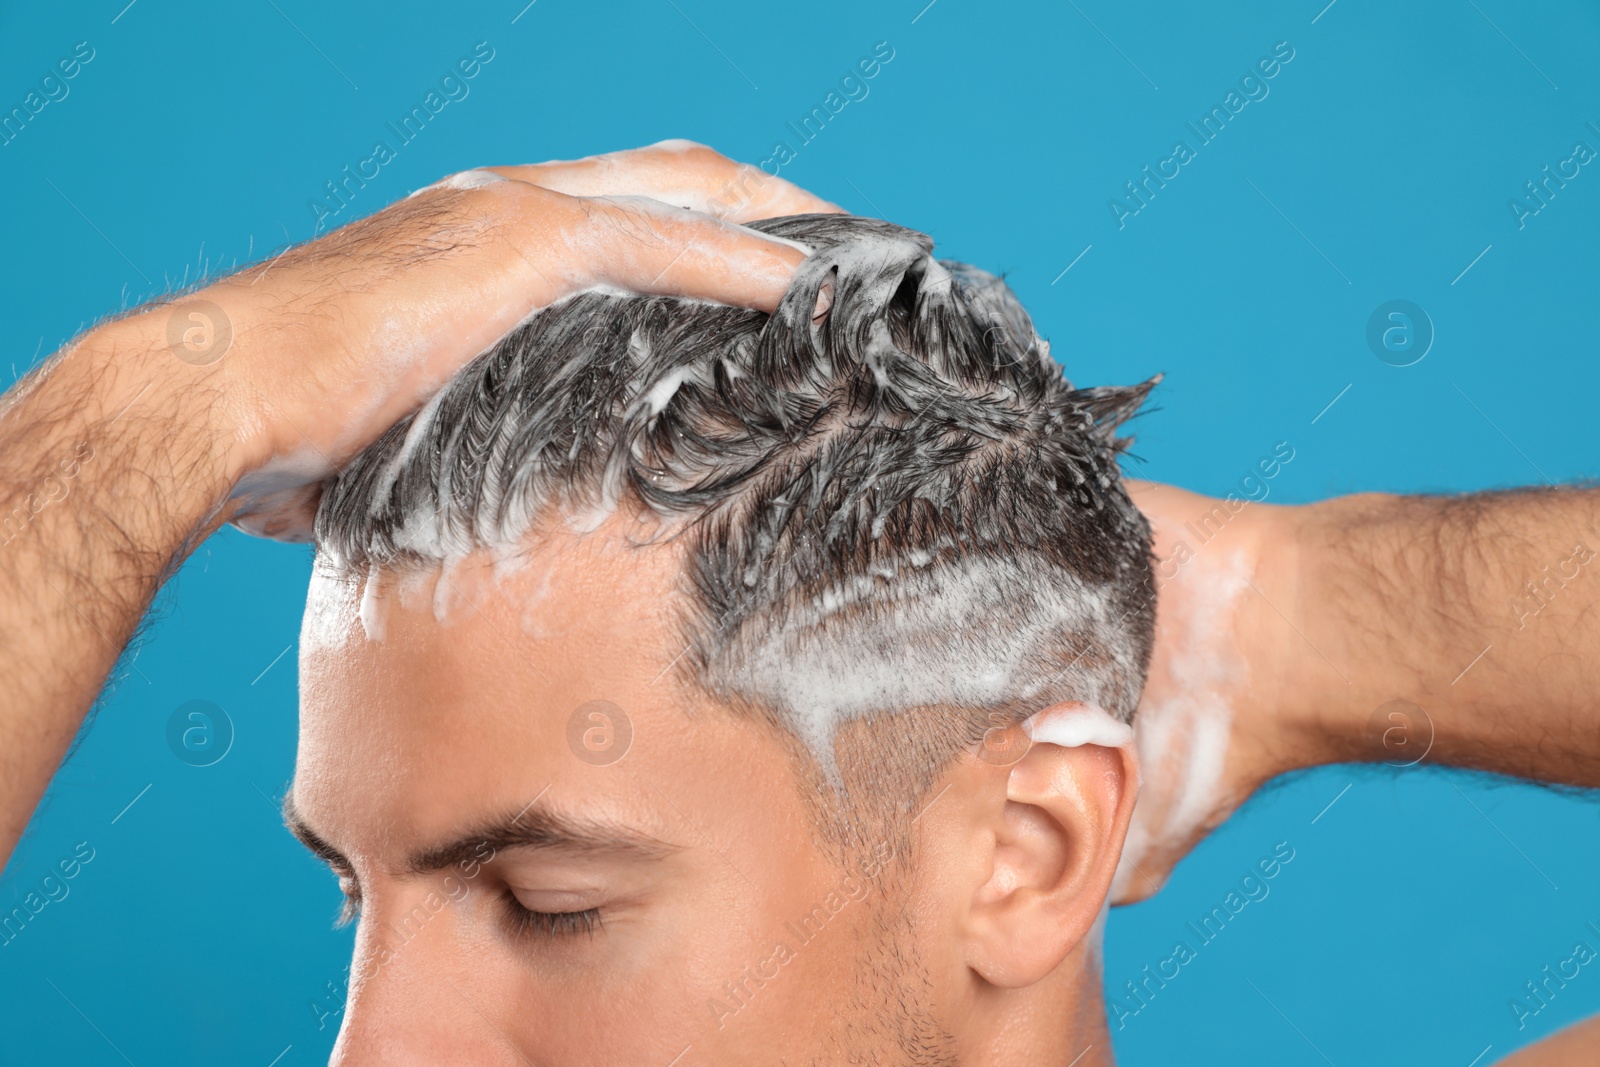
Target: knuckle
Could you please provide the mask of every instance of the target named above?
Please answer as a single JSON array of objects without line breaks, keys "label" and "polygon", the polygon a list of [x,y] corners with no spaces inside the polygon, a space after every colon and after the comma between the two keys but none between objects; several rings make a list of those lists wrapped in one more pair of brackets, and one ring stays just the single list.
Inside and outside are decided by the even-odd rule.
[{"label": "knuckle", "polygon": [[418,191],[413,196],[432,193],[453,192],[469,193],[514,184],[502,176],[484,168],[474,168],[454,173]]},{"label": "knuckle", "polygon": [[674,153],[690,165],[711,169],[722,169],[731,168],[736,165],[720,152],[706,145],[682,138],[664,140],[651,146],[652,150]]},{"label": "knuckle", "polygon": [[654,150],[676,152],[687,154],[718,156],[715,151],[702,143],[683,138],[668,138],[654,143],[648,147]]}]

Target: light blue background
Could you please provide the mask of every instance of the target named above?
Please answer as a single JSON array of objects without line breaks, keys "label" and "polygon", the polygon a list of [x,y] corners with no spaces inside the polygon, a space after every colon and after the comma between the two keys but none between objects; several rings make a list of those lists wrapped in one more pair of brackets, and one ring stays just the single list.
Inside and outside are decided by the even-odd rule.
[{"label": "light blue background", "polygon": [[[496,57],[340,218],[363,214],[445,174],[475,165],[566,158],[684,135],[755,161],[784,139],[799,153],[783,174],[852,209],[927,229],[946,253],[1006,273],[1079,384],[1130,382],[1166,370],[1154,411],[1138,421],[1140,474],[1222,494],[1283,440],[1296,457],[1271,484],[1277,503],[1366,489],[1452,491],[1581,478],[1596,470],[1595,238],[1600,235],[1600,167],[1590,165],[1520,230],[1506,202],[1581,139],[1600,148],[1600,19],[1593,5],[1473,0],[1186,4],[999,4],[957,0],[762,5],[728,0],[346,5],[285,0],[98,2],[0,10],[0,110],[9,110],[82,39],[96,56],[0,156],[4,349],[11,378],[103,313],[312,234],[310,201],[481,40]],[[332,1043],[310,1007],[342,980],[352,935],[333,931],[335,883],[281,828],[274,804],[292,770],[296,707],[294,652],[309,553],[223,532],[202,546],[162,598],[153,625],[5,871],[0,906],[8,910],[82,840],[96,857],[0,956],[5,1063],[320,1064]],[[1279,840],[1297,849],[1264,901],[1252,905],[1115,1038],[1124,1063],[1451,1064],[1485,1063],[1600,1006],[1600,974],[1587,967],[1521,1032],[1507,1001],[1600,922],[1600,816],[1591,801],[1446,775],[1329,768],[1274,789],[1202,846],[1155,901],[1113,914],[1105,970],[1113,990],[1155,961]],[[1295,59],[1121,231],[1106,203],[1224,95],[1283,40]],[[1425,307],[1438,331],[1431,353],[1415,367],[1386,366],[1364,343],[1367,315],[1394,297]],[[216,701],[236,724],[232,752],[208,769],[179,763],[164,741],[167,716],[190,699]],[[882,40],[895,57],[809,146],[787,129]]]}]

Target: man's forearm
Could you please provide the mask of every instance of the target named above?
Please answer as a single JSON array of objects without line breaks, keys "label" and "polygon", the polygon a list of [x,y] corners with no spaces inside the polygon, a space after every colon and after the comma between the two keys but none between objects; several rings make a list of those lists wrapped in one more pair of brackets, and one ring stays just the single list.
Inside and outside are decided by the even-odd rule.
[{"label": "man's forearm", "polygon": [[214,517],[232,482],[227,460],[231,436],[213,417],[216,395],[210,370],[182,362],[158,342],[149,313],[104,326],[86,335],[6,397],[0,410],[0,673],[6,692],[0,702],[0,858],[9,855],[46,785],[158,588]]},{"label": "man's forearm", "polygon": [[[1294,530],[1297,634],[1284,637],[1298,648],[1277,687],[1300,705],[1292,714],[1312,762],[1373,759],[1405,763],[1427,751],[1427,761],[1570,784],[1600,787],[1600,559],[1600,491],[1548,489],[1440,497],[1354,496],[1285,512]],[[1391,701],[1410,701],[1426,714],[1408,717],[1405,705],[1393,705],[1394,715],[1375,715]]]}]

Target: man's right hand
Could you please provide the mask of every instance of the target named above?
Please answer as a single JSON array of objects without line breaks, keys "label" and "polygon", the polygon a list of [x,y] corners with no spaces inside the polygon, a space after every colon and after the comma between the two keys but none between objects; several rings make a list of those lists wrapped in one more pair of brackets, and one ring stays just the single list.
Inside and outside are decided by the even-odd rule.
[{"label": "man's right hand", "polygon": [[685,141],[573,162],[464,172],[333,233],[170,302],[154,304],[90,331],[31,373],[0,401],[0,678],[8,679],[0,708],[0,858],[9,856],[68,744],[159,586],[201,539],[225,520],[280,539],[306,538],[321,482],[530,314],[590,286],[691,297],[771,311],[808,250],[738,225],[768,215],[839,210],[789,184]]},{"label": "man's right hand", "polygon": [[[158,372],[215,393],[239,484],[232,518],[249,531],[286,539],[307,538],[318,484],[390,426],[426,401],[467,361],[488,348],[532,312],[589,287],[605,286],[631,292],[681,295],[765,310],[775,309],[805,249],[737,225],[768,214],[839,210],[784,181],[685,141],[571,162],[467,171],[429,187],[373,216],[136,318],[148,345],[160,350],[174,334],[174,320],[199,328],[201,346],[166,362]],[[231,333],[231,350],[217,350],[217,330]]]}]

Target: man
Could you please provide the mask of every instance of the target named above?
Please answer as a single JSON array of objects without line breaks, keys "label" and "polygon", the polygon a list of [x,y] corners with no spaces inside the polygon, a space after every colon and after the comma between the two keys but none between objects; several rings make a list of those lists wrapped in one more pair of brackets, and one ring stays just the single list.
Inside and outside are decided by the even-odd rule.
[{"label": "man", "polygon": [[[646,596],[624,597],[615,582],[662,597],[675,591],[669,550],[651,572],[626,516],[614,511],[585,536],[550,540],[548,583],[529,563],[460,561],[423,592],[379,577],[369,598],[320,579],[307,618],[306,735],[293,798],[307,836],[345,871],[366,912],[342,1055],[475,1062],[576,1062],[599,1044],[703,1033],[701,1051],[761,1058],[828,1056],[860,1036],[865,1054],[950,1049],[970,1062],[1095,1063],[1107,1050],[1041,1042],[1104,1025],[1084,1018],[1087,938],[1131,797],[1131,763],[1115,732],[1060,713],[1034,723],[1042,745],[976,744],[935,780],[890,847],[833,881],[836,850],[865,843],[817,834],[838,811],[801,805],[797,771],[815,750],[760,718],[698,713],[688,728],[640,663],[671,627]],[[766,184],[704,151],[671,146],[617,158],[456,179],[317,243],[193,295],[209,304],[154,308],[90,332],[10,395],[0,415],[6,510],[28,517],[1,570],[0,653],[12,697],[0,714],[0,787],[10,846],[155,588],[199,538],[229,517],[289,535],[304,529],[321,484],[528,312],[596,282],[776,310],[805,251],[760,235],[606,194],[652,192],[742,219],[827,208],[796,190]],[[1155,758],[1127,897],[1151,890],[1186,847],[1271,773],[1324,760],[1389,756],[1368,738],[1372,695],[1426,697],[1440,736],[1429,756],[1590,785],[1597,779],[1591,669],[1568,651],[1595,639],[1591,597],[1546,595],[1535,624],[1465,666],[1448,663],[1557,544],[1594,520],[1592,498],[1580,493],[1438,502],[1375,497],[1235,516],[1222,540],[1185,554],[1178,530],[1215,503],[1156,486],[1138,497],[1154,521],[1162,599],[1146,701],[1145,747]],[[39,482],[86,441],[94,448],[66,501],[38,493]],[[701,930],[716,908],[735,952],[682,950],[682,931]],[[507,716],[508,689],[541,693],[564,714]],[[518,1053],[527,1031],[496,1024],[539,1011],[553,1044]],[[814,938],[786,954],[760,942],[774,919]],[[814,795],[855,802],[848,757]],[[465,829],[450,819],[475,797],[506,808]],[[489,908],[533,939],[513,962],[507,925],[492,934]],[[563,763],[505,766],[510,743]],[[228,347],[168,323],[230,326]],[[441,1035],[414,1014],[474,1021]],[[1501,717],[1516,691],[1537,685],[1539,700]],[[525,620],[504,607],[537,599],[553,609]],[[774,805],[756,833],[746,809],[752,796]],[[1203,738],[1213,758],[1164,764]],[[683,991],[673,1014],[659,997],[664,973]],[[542,641],[553,656],[516,663],[513,650]],[[578,692],[583,677],[615,679],[609,693]],[[624,721],[634,740],[609,765]],[[943,908],[895,909],[889,901],[934,901]],[[869,963],[868,976],[839,973],[843,961]],[[767,1018],[762,1041],[738,1027]],[[1193,661],[1217,666],[1192,684]],[[759,953],[718,969],[750,944]],[[833,935],[858,951],[833,955]]]},{"label": "man", "polygon": [[[774,315],[661,298],[585,294],[537,315],[349,465],[325,491],[316,524],[318,566],[301,647],[305,698],[292,821],[363,909],[339,1062],[535,1060],[552,1063],[778,1062],[934,1064],[1047,1061],[1064,1049],[1107,1048],[1094,930],[1115,868],[1136,782],[1125,723],[1137,703],[1154,618],[1147,527],[1119,486],[1113,430],[1149,389],[1072,391],[1005,285],[981,272],[935,261],[923,236],[873,220],[816,214],[755,225],[813,249]],[[1089,744],[1026,743],[1016,729],[1033,715],[1035,737],[1090,728]],[[483,862],[451,908],[435,909],[463,859]]]}]

